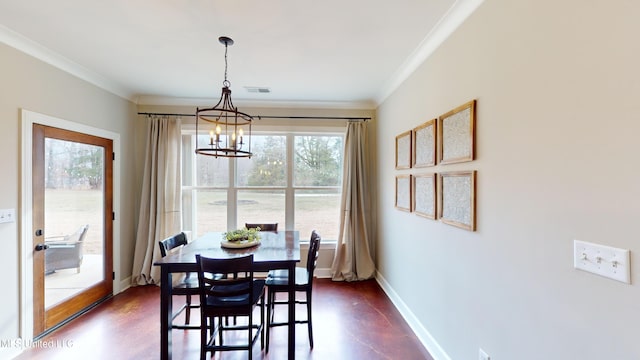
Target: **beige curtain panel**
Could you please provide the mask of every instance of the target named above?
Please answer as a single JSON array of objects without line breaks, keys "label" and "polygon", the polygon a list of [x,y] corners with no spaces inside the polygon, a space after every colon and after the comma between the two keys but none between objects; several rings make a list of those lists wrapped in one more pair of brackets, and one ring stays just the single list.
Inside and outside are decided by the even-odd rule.
[{"label": "beige curtain panel", "polygon": [[146,155],[135,250],[132,274],[132,285],[159,284],[160,276],[160,269],[152,264],[161,257],[158,242],[180,231],[180,195],[181,179],[180,162],[181,120],[177,118],[161,117],[154,116],[148,118]]},{"label": "beige curtain panel", "polygon": [[367,122],[362,121],[348,123],[345,146],[342,197],[341,202],[341,217],[339,237],[334,260],[332,266],[332,279],[339,281],[352,281],[369,279],[375,275],[375,267],[371,253],[371,216],[370,211],[371,207],[369,195],[371,190],[369,180],[369,162],[367,140]]}]

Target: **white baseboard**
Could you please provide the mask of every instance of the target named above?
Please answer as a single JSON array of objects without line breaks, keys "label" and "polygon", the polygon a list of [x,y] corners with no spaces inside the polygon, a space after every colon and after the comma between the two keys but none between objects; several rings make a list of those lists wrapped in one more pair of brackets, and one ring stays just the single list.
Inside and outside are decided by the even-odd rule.
[{"label": "white baseboard", "polygon": [[331,268],[316,268],[314,272],[314,276],[317,278],[332,278]]},{"label": "white baseboard", "polygon": [[449,356],[417,318],[404,302],[380,273],[376,271],[376,280],[398,310],[402,316],[412,329],[420,341],[434,359],[435,360],[452,360]]},{"label": "white baseboard", "polygon": [[126,290],[131,287],[131,277],[128,277],[123,280],[121,280],[119,285],[119,289],[114,291],[113,295],[116,295]]}]

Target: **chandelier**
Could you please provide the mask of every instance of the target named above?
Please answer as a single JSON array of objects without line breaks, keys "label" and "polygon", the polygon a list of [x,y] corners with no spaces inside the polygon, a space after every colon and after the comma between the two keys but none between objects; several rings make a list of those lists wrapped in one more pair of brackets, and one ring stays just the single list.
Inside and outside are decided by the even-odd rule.
[{"label": "chandelier", "polygon": [[[230,83],[227,78],[227,54],[228,46],[233,45],[234,41],[228,37],[223,36],[218,39],[225,47],[225,68],[223,86],[220,99],[214,107],[208,108],[197,108],[196,115],[196,153],[211,156],[232,158],[251,157],[251,125],[253,120],[252,116],[239,111],[233,104],[231,98]],[[209,136],[199,136],[201,131]]]}]

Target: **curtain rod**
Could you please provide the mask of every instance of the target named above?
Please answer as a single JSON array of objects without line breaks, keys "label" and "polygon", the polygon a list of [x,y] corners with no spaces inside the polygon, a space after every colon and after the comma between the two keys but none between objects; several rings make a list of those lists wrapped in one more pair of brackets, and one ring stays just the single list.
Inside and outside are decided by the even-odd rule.
[{"label": "curtain rod", "polygon": [[[369,117],[344,117],[322,116],[280,116],[260,115],[255,117],[259,119],[309,119],[332,120],[342,120],[355,121],[359,120],[368,121],[372,119]],[[158,113],[142,112],[138,112],[137,115],[145,115],[152,116],[150,115],[165,116],[174,116],[191,117],[195,117],[195,114],[166,113]]]}]

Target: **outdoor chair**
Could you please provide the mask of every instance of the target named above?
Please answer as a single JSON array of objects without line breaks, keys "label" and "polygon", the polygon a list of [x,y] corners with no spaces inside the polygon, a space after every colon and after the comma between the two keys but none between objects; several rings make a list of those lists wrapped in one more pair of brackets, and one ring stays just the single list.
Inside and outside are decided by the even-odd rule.
[{"label": "outdoor chair", "polygon": [[88,225],[84,225],[71,235],[51,237],[45,239],[46,250],[45,253],[45,275],[54,273],[56,270],[71,269],[75,268],[77,273],[79,273],[83,258],[83,246],[85,237],[88,230]]}]

